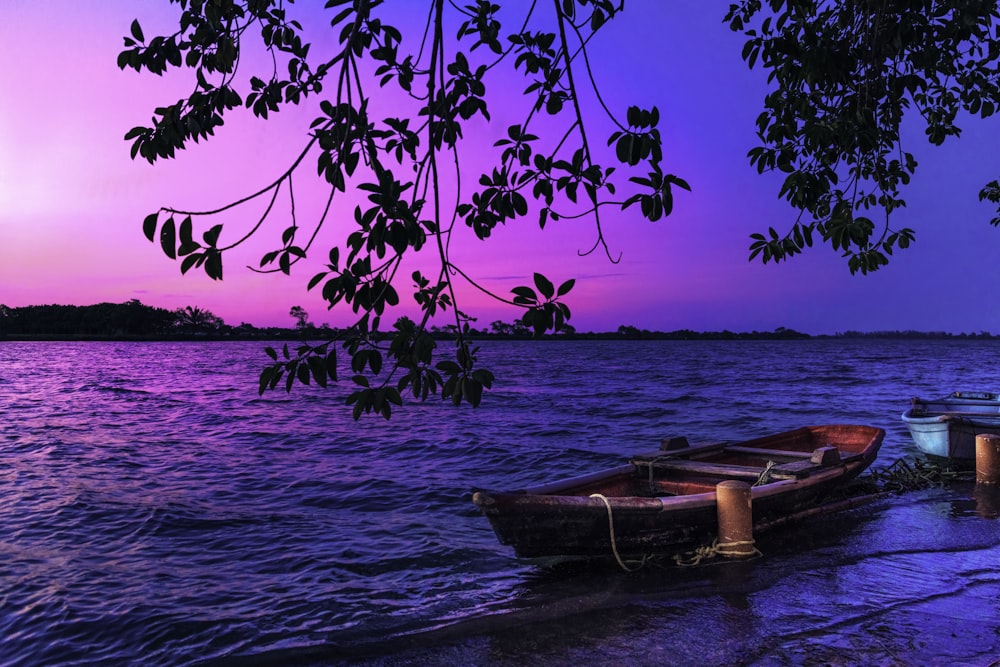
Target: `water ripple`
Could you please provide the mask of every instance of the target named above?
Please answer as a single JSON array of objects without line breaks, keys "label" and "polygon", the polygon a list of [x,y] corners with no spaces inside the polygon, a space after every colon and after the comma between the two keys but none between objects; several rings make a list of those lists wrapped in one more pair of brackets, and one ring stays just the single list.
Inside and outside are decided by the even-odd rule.
[{"label": "water ripple", "polygon": [[[260,344],[3,343],[0,347],[0,394],[5,416],[0,431],[0,617],[0,663],[14,665],[174,665],[205,661],[278,665],[293,660],[331,664],[363,656],[378,664],[421,664],[420,651],[407,658],[406,649],[442,641],[438,663],[556,664],[602,661],[623,664],[716,664],[743,655],[759,664],[795,663],[808,654],[838,662],[852,649],[876,662],[885,657],[851,633],[874,635],[906,659],[918,654],[900,645],[925,617],[939,612],[965,624],[999,616],[995,520],[1000,502],[971,490],[930,493],[814,531],[799,530],[787,545],[768,537],[765,560],[725,573],[656,572],[630,577],[604,571],[540,571],[511,557],[470,501],[471,489],[522,487],[617,464],[631,452],[655,449],[664,436],[685,435],[695,441],[750,437],[807,424],[843,421],[881,425],[889,430],[881,460],[889,462],[912,451],[898,417],[910,396],[967,387],[991,389],[999,350],[983,343],[809,341],[794,345],[768,342],[605,342],[487,343],[480,356],[501,380],[475,411],[427,403],[408,406],[391,421],[352,422],[342,407],[343,391],[307,388],[259,397],[245,360],[260,358]],[[959,650],[931,637],[921,645],[933,657],[964,660]],[[998,642],[964,626],[957,634],[990,650]],[[881,630],[885,615],[905,631]],[[645,641],[642,656],[635,653],[637,632]],[[754,654],[753,641],[770,648]]]}]

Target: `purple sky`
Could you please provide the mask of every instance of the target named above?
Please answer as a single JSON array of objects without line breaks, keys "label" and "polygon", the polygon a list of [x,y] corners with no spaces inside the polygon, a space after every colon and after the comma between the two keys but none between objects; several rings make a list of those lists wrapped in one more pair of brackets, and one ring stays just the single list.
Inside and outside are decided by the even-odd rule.
[{"label": "purple sky", "polygon": [[[555,222],[542,232],[530,221],[499,230],[484,244],[470,236],[456,242],[455,260],[493,291],[506,294],[538,269],[558,283],[573,276],[578,282],[569,302],[578,331],[615,330],[621,323],[657,330],[770,330],[782,326],[817,334],[851,330],[1000,331],[1000,309],[989,306],[989,286],[1000,283],[1000,231],[987,224],[994,212],[976,196],[983,184],[1000,175],[1000,136],[994,123],[965,119],[963,136],[941,147],[929,146],[916,126],[907,147],[921,162],[895,224],[915,228],[918,242],[873,276],[851,276],[843,259],[824,247],[777,266],[747,262],[748,234],[773,226],[783,231],[794,215],[777,197],[778,177],[756,175],[746,158],[764,93],[764,74],[749,71],[739,56],[743,41],[721,22],[725,3],[633,1],[593,47],[602,92],[617,111],[632,103],[660,108],[665,170],[687,179],[694,192],[678,191],[673,215],[654,224],[622,215],[610,218],[604,234],[621,263],[613,264],[601,253],[578,257],[595,239],[591,224]],[[257,263],[262,245],[226,258],[226,279],[220,284],[192,271],[186,276],[141,234],[141,219],[162,205],[192,210],[216,207],[268,183],[300,146],[313,109],[284,111],[269,121],[234,116],[209,144],[193,145],[174,160],[151,165],[130,161],[125,131],[148,120],[154,107],[177,99],[191,89],[187,73],[160,78],[117,69],[115,60],[132,19],[139,16],[148,37],[179,11],[162,0],[139,3],[121,0],[1,0],[0,9],[0,197],[0,302],[9,306],[140,301],[169,309],[192,304],[211,310],[231,324],[290,325],[289,307],[301,304],[316,323],[347,324],[351,313],[327,310],[319,295],[304,288],[339,232],[331,225],[315,261],[289,277],[258,275],[243,267]],[[486,302],[470,293],[462,305],[484,326],[496,319],[513,320],[517,310]],[[496,102],[493,127],[480,130],[489,143],[513,121]],[[301,176],[302,211],[318,205]],[[271,226],[269,241],[277,239],[285,223]],[[225,233],[236,238],[235,219]]]}]

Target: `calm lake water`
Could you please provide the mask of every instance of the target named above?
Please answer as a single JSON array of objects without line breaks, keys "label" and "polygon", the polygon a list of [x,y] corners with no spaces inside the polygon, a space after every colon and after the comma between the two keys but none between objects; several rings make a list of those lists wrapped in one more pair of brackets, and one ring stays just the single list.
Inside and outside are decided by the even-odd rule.
[{"label": "calm lake water", "polygon": [[0,665],[372,664],[617,665],[989,664],[1000,657],[1000,497],[967,484],[907,494],[763,535],[757,543],[764,555],[753,561],[688,569],[651,567],[630,575],[607,566],[545,570],[515,559],[471,503],[471,489],[524,486],[619,464],[632,452],[655,449],[664,435],[686,435],[693,440],[747,438],[811,424],[846,422],[882,426],[888,432],[876,467],[916,454],[899,417],[913,395],[934,396],[958,389],[1000,391],[1000,341],[815,340],[780,342],[485,342],[480,358],[499,378],[479,409],[455,409],[437,402],[405,406],[390,420],[351,421],[340,389],[298,388],[257,398],[256,378],[264,358],[260,343],[0,343]]}]

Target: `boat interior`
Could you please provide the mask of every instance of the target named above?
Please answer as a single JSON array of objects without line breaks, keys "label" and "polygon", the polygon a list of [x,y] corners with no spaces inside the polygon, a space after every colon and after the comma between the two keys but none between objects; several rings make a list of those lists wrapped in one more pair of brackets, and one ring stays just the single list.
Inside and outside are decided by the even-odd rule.
[{"label": "boat interior", "polygon": [[718,483],[727,480],[741,480],[753,485],[788,479],[799,479],[807,477],[815,471],[855,459],[862,455],[848,452],[845,457],[837,447],[826,445],[810,451],[803,451],[732,445],[723,442],[700,445],[692,445],[633,456],[629,465],[601,475],[576,478],[549,486],[530,489],[530,493],[549,495],[587,495],[598,493],[613,497],[618,496],[647,497],[674,496],[713,492]]}]

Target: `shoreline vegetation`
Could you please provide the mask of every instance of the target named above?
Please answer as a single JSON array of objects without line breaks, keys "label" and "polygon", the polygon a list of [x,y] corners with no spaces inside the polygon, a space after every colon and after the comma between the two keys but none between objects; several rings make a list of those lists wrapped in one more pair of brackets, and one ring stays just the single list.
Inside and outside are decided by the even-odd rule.
[{"label": "shoreline vegetation", "polygon": [[[308,323],[308,314],[300,307],[294,306],[289,314],[297,321],[292,327],[257,327],[246,322],[232,327],[209,311],[190,306],[173,311],[149,306],[134,299],[122,304],[103,303],[89,306],[53,305],[10,307],[0,304],[0,341],[212,341],[293,340],[334,338],[345,330]],[[1000,337],[989,332],[967,333],[905,331],[843,332],[832,334],[807,334],[783,327],[770,331],[733,332],[728,330],[716,331],[696,331],[685,329],[670,331],[652,331],[622,324],[613,332],[580,332],[569,326],[559,333],[542,335],[540,340],[785,340],[861,338],[896,339],[996,339]],[[535,338],[530,330],[518,321],[511,323],[496,321],[486,327],[470,329],[469,333],[474,339],[527,340]],[[448,327],[431,327],[431,334],[437,339],[450,339],[455,337]]]}]

